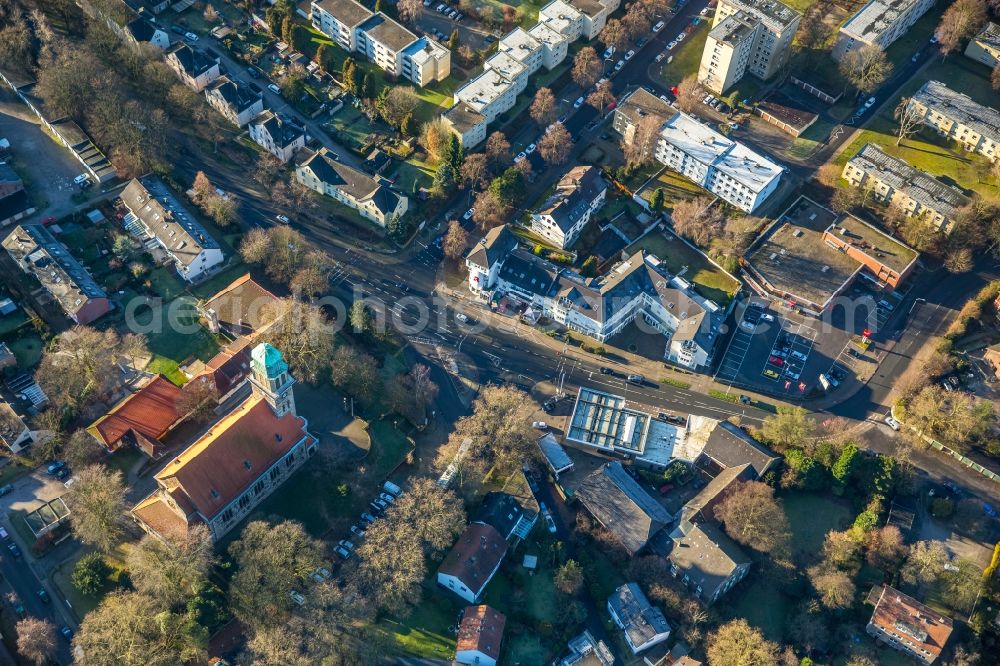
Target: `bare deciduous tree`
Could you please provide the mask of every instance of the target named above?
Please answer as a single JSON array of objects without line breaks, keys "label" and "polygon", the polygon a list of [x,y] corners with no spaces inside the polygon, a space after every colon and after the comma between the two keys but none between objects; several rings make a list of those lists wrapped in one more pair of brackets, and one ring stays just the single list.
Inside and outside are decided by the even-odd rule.
[{"label": "bare deciduous tree", "polygon": [[938,47],[944,57],[959,48],[960,44],[977,33],[987,21],[987,12],[985,0],[957,0],[944,11],[935,33],[939,41]]},{"label": "bare deciduous tree", "polygon": [[615,101],[612,86],[610,81],[605,81],[597,86],[594,91],[587,96],[586,101],[588,104],[596,109],[603,115],[610,104]]},{"label": "bare deciduous tree", "polygon": [[726,533],[737,541],[761,552],[780,552],[787,548],[789,537],[788,521],[770,486],[759,482],[745,482],[731,492],[716,508],[716,517],[723,522]]},{"label": "bare deciduous tree", "polygon": [[807,572],[810,581],[820,595],[820,601],[826,608],[833,609],[846,608],[853,604],[856,593],[856,588],[850,576],[846,573],[834,568],[820,566],[811,567]]},{"label": "bare deciduous tree", "polygon": [[701,99],[699,95],[700,87],[696,75],[692,74],[681,80],[677,85],[676,102],[678,107],[682,110],[689,113],[695,111],[700,103]]},{"label": "bare deciduous tree", "polygon": [[67,504],[71,511],[70,523],[73,532],[82,542],[93,545],[103,552],[108,553],[123,540],[127,532],[125,493],[125,486],[121,472],[116,470],[110,470],[100,465],[92,465],[77,471],[77,479],[70,487],[65,496]]},{"label": "bare deciduous tree", "polygon": [[630,39],[629,30],[622,20],[615,18],[607,20],[604,28],[601,32],[601,40],[605,45],[615,47],[616,50],[620,51],[626,48]]},{"label": "bare deciduous tree", "polygon": [[899,574],[908,582],[920,584],[928,584],[937,580],[944,571],[944,566],[949,562],[949,557],[943,543],[939,541],[918,541],[910,546],[906,561]]},{"label": "bare deciduous tree", "polygon": [[472,217],[480,229],[486,230],[504,223],[509,207],[504,204],[491,190],[488,189],[477,194],[474,200],[474,205],[475,211]]},{"label": "bare deciduous tree", "polygon": [[923,115],[915,106],[910,104],[910,97],[902,97],[894,112],[894,116],[899,124],[897,132],[897,140],[896,145],[899,146],[904,139],[910,136],[918,131],[923,119]]},{"label": "bare deciduous tree", "polygon": [[422,12],[423,5],[421,0],[398,0],[396,7],[400,20],[413,25]]},{"label": "bare deciduous tree", "polygon": [[127,566],[132,583],[139,592],[164,600],[169,606],[194,597],[207,579],[209,571],[215,561],[211,536],[206,527],[199,525],[183,534],[164,535],[164,539],[148,535],[128,551]]},{"label": "bare deciduous tree", "polygon": [[490,169],[489,159],[485,153],[470,153],[465,156],[460,172],[461,179],[464,185],[475,190],[480,189],[489,179],[491,174]]},{"label": "bare deciduous tree", "polygon": [[473,413],[459,420],[456,425],[455,432],[458,439],[468,438],[472,445],[465,458],[484,473],[492,467],[496,467],[499,473],[508,473],[520,468],[522,462],[537,458],[538,450],[535,444],[536,438],[531,428],[531,411],[529,402],[523,392],[511,386],[491,386],[480,393],[473,405]]},{"label": "bare deciduous tree", "polygon": [[442,242],[442,249],[446,257],[453,259],[459,259],[464,255],[468,242],[468,234],[457,220],[451,220],[446,233]]},{"label": "bare deciduous tree", "polygon": [[710,635],[706,649],[709,666],[730,666],[736,664],[743,666],[772,666],[777,663],[778,653],[778,645],[765,639],[759,630],[751,627],[745,619],[740,618],[724,624]]},{"label": "bare deciduous tree", "polygon": [[545,127],[555,121],[558,116],[558,111],[555,97],[551,90],[543,87],[537,91],[529,109],[529,115],[539,126]]},{"label": "bare deciduous tree", "polygon": [[50,621],[29,616],[22,619],[16,624],[17,642],[17,650],[20,655],[31,661],[37,666],[42,666],[55,656],[57,649],[57,643],[55,627]]},{"label": "bare deciduous tree", "polygon": [[574,58],[572,73],[572,77],[575,83],[584,89],[588,89],[596,83],[601,76],[603,69],[603,63],[599,56],[594,48],[589,46],[581,49]]},{"label": "bare deciduous tree", "polygon": [[873,44],[850,51],[844,55],[839,64],[839,71],[850,84],[863,91],[872,91],[884,82],[892,72],[893,67],[882,48]]},{"label": "bare deciduous tree", "polygon": [[724,219],[720,207],[713,205],[713,200],[707,197],[697,197],[676,202],[670,215],[675,232],[700,246],[706,246],[713,239],[719,236],[724,226]]},{"label": "bare deciduous tree", "polygon": [[556,123],[549,132],[546,133],[538,143],[538,152],[547,164],[556,166],[564,164],[568,161],[573,145],[570,135],[562,123]]},{"label": "bare deciduous tree", "polygon": [[630,140],[623,136],[622,143],[623,152],[627,166],[636,167],[651,163],[653,159],[662,119],[652,114],[641,117],[632,129]]},{"label": "bare deciduous tree", "polygon": [[489,160],[491,168],[495,173],[502,171],[512,164],[511,146],[503,132],[495,131],[487,139],[485,146],[485,153]]}]

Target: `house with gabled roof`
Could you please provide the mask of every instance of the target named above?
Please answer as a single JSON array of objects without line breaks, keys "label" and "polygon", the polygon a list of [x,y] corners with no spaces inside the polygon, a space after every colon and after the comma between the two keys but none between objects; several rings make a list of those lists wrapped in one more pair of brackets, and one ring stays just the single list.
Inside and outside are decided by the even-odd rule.
[{"label": "house with gabled roof", "polygon": [[494,666],[498,663],[506,618],[505,615],[486,605],[468,606],[463,612],[457,635],[455,663],[473,666]]},{"label": "house with gabled roof", "polygon": [[155,242],[172,260],[180,277],[189,282],[197,282],[212,272],[225,258],[219,243],[181,202],[158,176],[148,175],[131,181],[121,193],[121,201],[129,211],[124,220],[125,228],[141,239]]},{"label": "house with gabled roof", "polygon": [[317,152],[306,149],[300,152],[295,173],[298,182],[323,195],[331,197],[358,211],[363,217],[384,228],[391,219],[399,219],[408,211],[408,198],[392,189],[389,184],[338,161],[325,148]]},{"label": "house with gabled roof", "polygon": [[539,210],[531,214],[531,227],[538,234],[560,248],[565,249],[573,244],[592,217],[605,204],[608,187],[607,183],[603,178],[599,169],[593,166],[580,165],[575,167],[565,174],[555,187],[555,192],[542,205]]},{"label": "house with gabled roof", "polygon": [[184,391],[161,375],[156,375],[139,390],[121,400],[112,410],[89,426],[87,430],[108,452],[112,453],[128,446],[135,446],[151,457],[158,457],[162,452],[161,439],[181,421],[183,417],[178,406]]},{"label": "house with gabled roof", "polygon": [[246,84],[223,75],[211,83],[204,91],[206,99],[211,106],[233,124],[242,127],[246,125],[264,111],[263,93],[255,91]]},{"label": "house with gabled roof", "polygon": [[211,83],[221,76],[220,66],[218,60],[192,48],[184,42],[178,42],[166,51],[166,63],[185,84],[196,92],[201,92]]},{"label": "house with gabled roof", "polygon": [[651,539],[671,522],[671,517],[664,507],[647,493],[625,470],[620,462],[614,461],[605,464],[587,477],[576,490],[576,496],[592,516],[621,543],[632,556],[643,550]]},{"label": "house with gabled roof", "polygon": [[283,164],[288,162],[298,150],[305,146],[305,128],[299,125],[290,117],[267,109],[250,122],[247,127],[250,137],[263,148],[275,157]]},{"label": "house with gabled roof", "polygon": [[204,523],[215,541],[225,535],[316,453],[318,441],[309,431],[306,419],[296,414],[293,390],[295,382],[280,352],[268,343],[256,345],[251,353],[251,395],[220,420],[156,474],[157,489],[132,509],[132,515],[144,530],[159,537],[184,534],[195,525]]},{"label": "house with gabled roof", "polygon": [[474,521],[493,526],[506,540],[519,539],[525,539],[538,520],[539,512],[538,506],[530,492],[520,497],[504,492],[492,491],[485,496]]},{"label": "house with gabled roof", "polygon": [[200,304],[197,308],[207,321],[209,330],[213,333],[222,333],[234,340],[244,336],[252,336],[261,332],[274,323],[281,313],[283,308],[282,300],[256,281],[247,273],[234,281]]},{"label": "house with gabled roof", "polygon": [[662,611],[651,604],[636,583],[630,582],[617,588],[607,601],[607,609],[612,619],[622,631],[626,641],[633,654],[637,654],[667,640],[671,633],[671,629]]},{"label": "house with gabled roof", "polygon": [[491,525],[473,521],[463,532],[440,566],[437,572],[437,584],[471,603],[476,603],[481,599],[486,587],[499,568],[507,552],[508,544],[502,535]]}]

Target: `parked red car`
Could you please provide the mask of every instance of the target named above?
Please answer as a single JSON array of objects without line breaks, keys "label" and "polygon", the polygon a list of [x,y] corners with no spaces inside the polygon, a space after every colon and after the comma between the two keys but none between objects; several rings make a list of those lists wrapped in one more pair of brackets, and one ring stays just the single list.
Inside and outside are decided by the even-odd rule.
[{"label": "parked red car", "polygon": [[674,487],[673,484],[667,484],[664,485],[659,488],[659,491],[661,495],[665,495],[671,491]]},{"label": "parked red car", "polygon": [[781,367],[784,365],[784,361],[782,358],[775,356],[769,356],[768,363],[777,367]]}]

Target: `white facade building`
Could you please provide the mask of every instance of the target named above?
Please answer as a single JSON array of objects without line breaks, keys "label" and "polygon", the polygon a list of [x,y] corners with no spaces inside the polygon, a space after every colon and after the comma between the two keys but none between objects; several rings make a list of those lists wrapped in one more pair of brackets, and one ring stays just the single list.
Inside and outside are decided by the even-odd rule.
[{"label": "white facade building", "polygon": [[656,159],[673,170],[678,172],[733,205],[747,212],[754,212],[777,187],[783,171],[781,167],[742,144],[731,140],[716,131],[681,112],[677,112],[662,128],[655,152]]},{"label": "white facade building", "polygon": [[991,107],[986,107],[972,100],[969,96],[955,91],[938,81],[928,81],[910,98],[909,107],[920,115],[923,123],[940,134],[961,144],[965,150],[982,154],[992,162],[1000,156],[1000,111]]},{"label": "white facade building", "polygon": [[908,31],[913,24],[934,5],[936,0],[871,0],[839,28],[839,35],[831,53],[832,57],[839,62],[847,53],[867,45],[875,45],[884,50],[897,39]]},{"label": "white facade building", "polygon": [[573,244],[592,217],[605,203],[608,186],[602,177],[600,170],[593,166],[577,166],[569,171],[556,186],[555,193],[545,201],[539,210],[531,214],[531,229],[561,249],[566,249]]}]

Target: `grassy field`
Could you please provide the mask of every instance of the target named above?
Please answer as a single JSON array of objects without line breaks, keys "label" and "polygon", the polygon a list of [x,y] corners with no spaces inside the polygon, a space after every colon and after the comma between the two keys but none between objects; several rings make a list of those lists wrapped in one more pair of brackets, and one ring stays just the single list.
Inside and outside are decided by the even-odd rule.
[{"label": "grassy field", "polygon": [[30,331],[23,331],[19,337],[7,343],[9,347],[16,358],[18,363],[18,367],[25,370],[34,367],[40,360],[42,353],[42,340],[36,332],[32,330]]},{"label": "grassy field", "polygon": [[118,586],[120,577],[125,571],[123,559],[113,556],[105,556],[104,559],[111,569],[105,580],[104,588],[95,595],[84,595],[71,584],[71,575],[76,562],[93,549],[81,548],[73,558],[65,562],[55,569],[52,574],[52,580],[63,594],[76,616],[80,619],[96,607],[102,598],[110,591]]},{"label": "grassy field", "polygon": [[658,233],[653,232],[628,248],[626,252],[631,253],[639,249],[643,249],[659,258],[666,270],[675,275],[682,272],[681,277],[693,284],[696,291],[703,296],[723,305],[727,304],[739,289],[739,284],[723,271],[712,264],[706,257],[689,246],[669,232]]},{"label": "grassy field", "polygon": [[147,326],[158,316],[162,323],[155,332],[147,333],[147,346],[153,357],[146,371],[164,375],[177,385],[183,385],[187,379],[178,366],[187,359],[194,358],[203,361],[209,361],[217,352],[220,346],[210,332],[198,323],[198,315],[193,303],[179,303],[175,301],[169,304],[146,308],[136,313],[135,320],[141,326]]},{"label": "grassy field", "polygon": [[431,599],[427,599],[406,618],[386,618],[378,625],[378,629],[389,642],[395,646],[399,653],[424,657],[430,659],[449,659],[454,656],[455,646],[455,637],[447,629],[457,623],[458,606],[444,599],[442,593]]},{"label": "grassy field", "polygon": [[502,12],[505,6],[513,7],[522,13],[521,19],[519,25],[526,29],[532,27],[537,21],[538,15],[541,8],[548,3],[543,0],[511,0],[507,2],[502,2],[499,0],[475,0],[473,4],[477,6],[488,6],[493,8],[498,12]]},{"label": "grassy field", "polygon": [[[925,128],[896,145],[898,125],[892,115],[899,102],[898,97],[884,105],[878,114],[862,132],[835,158],[834,163],[842,167],[865,143],[876,143],[888,153],[904,160],[913,166],[967,190],[974,190],[984,195],[997,193],[997,182],[988,175],[989,164],[985,157],[965,151],[948,140]],[[926,76],[918,76],[902,90],[900,98],[910,95],[927,80],[943,81],[954,90],[968,95],[980,103],[994,108],[1000,106],[1000,97],[990,86],[988,78],[989,70],[959,56],[954,56],[943,63],[936,61],[924,70]]]},{"label": "grassy field", "polygon": [[793,536],[794,551],[792,556],[810,558],[817,558],[825,536],[829,531],[843,529],[851,522],[852,513],[849,505],[832,497],[799,492],[784,494],[782,498],[784,511],[788,519]]},{"label": "grassy field", "polygon": [[670,169],[664,168],[658,175],[655,180],[649,182],[640,192],[640,196],[648,202],[658,188],[664,190],[664,205],[667,210],[672,209],[674,203],[683,200],[689,200],[705,193],[703,188]]},{"label": "grassy field", "polygon": [[411,160],[404,162],[397,162],[397,167],[395,171],[395,185],[398,190],[408,195],[414,192],[419,187],[429,188],[433,183],[435,171],[431,166]]},{"label": "grassy field", "polygon": [[673,59],[669,64],[664,58],[661,74],[667,88],[677,85],[685,77],[692,74],[697,74],[705,44],[708,36],[710,22],[704,19],[686,38],[683,42],[668,53],[668,57],[672,55]]}]

